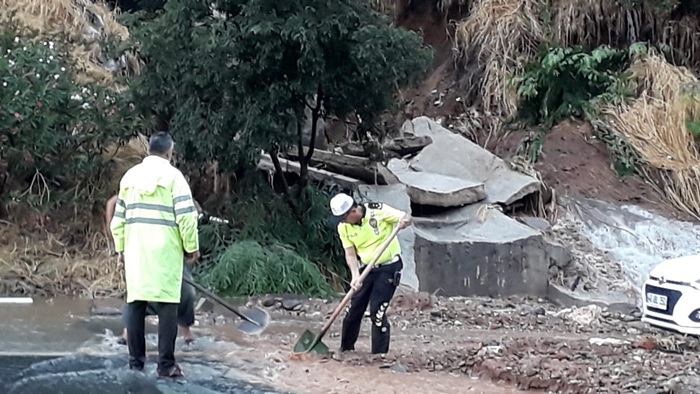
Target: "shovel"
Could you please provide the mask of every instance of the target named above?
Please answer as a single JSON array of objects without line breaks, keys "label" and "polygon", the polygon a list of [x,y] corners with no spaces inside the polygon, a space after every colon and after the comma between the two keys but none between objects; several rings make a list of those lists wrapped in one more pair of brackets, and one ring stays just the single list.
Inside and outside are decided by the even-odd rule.
[{"label": "shovel", "polygon": [[258,307],[255,307],[245,314],[242,313],[221,298],[210,292],[200,285],[189,279],[183,277],[183,281],[191,285],[209,298],[214,300],[224,307],[238,316],[243,320],[238,327],[244,333],[252,335],[261,333],[269,325],[269,314],[264,310]]},{"label": "shovel", "polygon": [[[311,331],[307,330],[302,334],[299,340],[295,345],[293,350],[293,354],[307,353],[312,352],[321,355],[328,353],[328,347],[321,340],[340,313],[345,307],[355,293],[355,289],[351,288],[337,307],[318,335],[314,335]],[[359,278],[360,283],[364,281],[374,267],[378,259],[384,252],[400,230],[397,225],[390,236],[380,248],[376,255],[363,271]]]}]

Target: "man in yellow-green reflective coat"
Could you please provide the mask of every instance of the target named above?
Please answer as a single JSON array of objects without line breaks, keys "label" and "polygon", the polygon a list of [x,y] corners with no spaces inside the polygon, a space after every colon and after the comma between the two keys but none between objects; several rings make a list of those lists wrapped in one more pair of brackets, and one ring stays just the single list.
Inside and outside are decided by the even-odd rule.
[{"label": "man in yellow-green reflective coat", "polygon": [[115,211],[110,227],[119,261],[124,263],[127,292],[127,306],[130,318],[126,325],[128,333],[129,365],[131,369],[143,370],[145,362],[145,319],[148,304],[156,305],[158,317],[158,342],[159,356],[157,372],[159,377],[180,377],[184,375],[175,361],[174,351],[177,334],[177,314],[183,275],[183,259],[190,265],[199,257],[199,248],[197,226],[197,213],[189,185],[181,172],[170,164],[175,143],[168,133],[158,132],[150,137],[148,156],[139,164],[130,169],[121,179]]}]

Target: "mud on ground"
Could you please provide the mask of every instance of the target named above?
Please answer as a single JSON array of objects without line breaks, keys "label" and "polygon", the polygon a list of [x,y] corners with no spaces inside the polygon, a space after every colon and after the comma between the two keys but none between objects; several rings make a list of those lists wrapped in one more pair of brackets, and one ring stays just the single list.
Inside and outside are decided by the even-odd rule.
[{"label": "mud on ground", "polygon": [[[296,391],[305,386],[305,392],[361,392],[371,385],[381,385],[389,392],[404,392],[421,388],[442,393],[483,392],[506,392],[517,389],[534,392],[595,393],[666,392],[670,378],[696,376],[698,341],[656,330],[640,322],[638,312],[612,313],[596,306],[561,309],[541,299],[514,297],[503,299],[465,298],[440,298],[420,293],[396,296],[389,311],[392,323],[392,343],[390,353],[383,356],[369,355],[369,321],[365,323],[355,352],[297,359],[290,354],[298,336],[306,328],[317,333],[337,303],[317,300],[286,299],[284,307],[280,303],[269,308],[275,322],[300,319],[295,327],[272,328],[259,338],[248,339],[249,348],[231,356],[257,359],[269,363],[268,374],[280,385]],[[338,348],[342,314],[323,340],[332,351]],[[215,314],[201,317],[202,325],[212,324]],[[227,318],[219,315],[217,324],[232,324]]]}]

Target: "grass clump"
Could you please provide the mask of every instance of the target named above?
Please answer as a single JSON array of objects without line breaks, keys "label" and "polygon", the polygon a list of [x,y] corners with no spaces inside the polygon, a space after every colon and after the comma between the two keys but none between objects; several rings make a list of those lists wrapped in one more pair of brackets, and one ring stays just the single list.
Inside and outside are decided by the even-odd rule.
[{"label": "grass clump", "polygon": [[534,0],[482,0],[471,3],[469,17],[457,23],[455,30],[455,56],[461,71],[464,75],[466,94],[463,98],[466,106],[481,101],[484,109],[500,116],[512,116],[517,108],[517,97],[507,82],[509,78],[522,74],[524,65],[529,63],[537,54],[537,48],[547,40],[539,18],[541,3]]},{"label": "grass clump", "polygon": [[300,255],[289,245],[278,243],[263,245],[259,242],[252,240],[242,240],[228,244],[213,256],[213,260],[210,268],[199,276],[202,282],[224,294],[231,296],[252,295],[275,293],[285,293],[304,294],[316,296],[329,296],[333,291],[316,265]]},{"label": "grass clump", "polygon": [[695,75],[688,69],[672,65],[658,52],[652,50],[636,57],[630,69],[632,73],[629,83],[630,89],[636,90],[637,96],[634,100],[616,105],[610,104],[602,107],[601,120],[629,143],[647,164],[640,174],[666,196],[673,205],[683,211],[700,219],[700,158],[692,127],[700,118],[700,96],[697,91],[700,83]]}]

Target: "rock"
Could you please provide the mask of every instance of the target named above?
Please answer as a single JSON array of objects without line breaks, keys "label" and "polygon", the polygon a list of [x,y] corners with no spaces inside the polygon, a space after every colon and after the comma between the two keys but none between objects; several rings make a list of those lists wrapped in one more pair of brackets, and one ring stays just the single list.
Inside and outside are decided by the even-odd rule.
[{"label": "rock", "polygon": [[217,315],[219,316],[214,317],[214,325],[222,325],[226,324],[226,320],[225,316],[221,315]]},{"label": "rock", "polygon": [[533,314],[538,316],[543,315],[547,314],[546,313],[545,309],[543,307],[539,307],[532,311]]},{"label": "rock", "polygon": [[561,270],[560,268],[555,265],[551,265],[553,266],[550,266],[548,271],[550,277],[554,277],[558,275]]},{"label": "rock", "polygon": [[548,244],[549,252],[550,266],[555,266],[561,269],[565,269],[571,264],[572,260],[572,255],[569,249],[564,246],[560,243],[556,241],[549,237],[545,237],[545,239]]},{"label": "rock", "polygon": [[410,161],[410,166],[416,171],[433,173],[462,179],[471,182],[478,182],[483,183],[486,191],[486,203],[499,203],[508,205],[540,189],[542,184],[533,177],[512,170],[508,163],[464,137],[454,133],[427,117],[422,116],[406,122],[403,126],[404,132],[411,132],[417,136],[429,136],[434,142],[427,146]]},{"label": "rock", "polygon": [[679,376],[667,381],[664,385],[664,389],[668,392],[672,394],[694,394],[700,392],[700,377],[696,376]]},{"label": "rock", "polygon": [[276,305],[278,301],[274,298],[273,297],[269,297],[262,300],[261,303],[264,307],[272,307]]},{"label": "rock", "polygon": [[486,195],[484,184],[480,182],[469,181],[458,178],[438,174],[429,172],[417,172],[410,169],[408,164],[405,160],[397,159],[392,159],[388,164],[388,168],[397,178],[402,183],[406,186],[408,194],[412,202],[416,204],[444,207],[458,207],[474,203],[485,199]]},{"label": "rock", "polygon": [[406,367],[399,363],[398,363],[394,365],[389,369],[392,370],[393,372],[402,373],[406,373],[408,372]]},{"label": "rock", "polygon": [[91,308],[90,309],[90,315],[97,316],[117,316],[122,314],[122,310],[121,309],[116,307],[100,306],[95,306]]},{"label": "rock", "polygon": [[303,301],[298,299],[285,299],[281,301],[281,307],[286,310],[289,311],[298,311],[302,309],[303,307]]},{"label": "rock", "polygon": [[523,216],[516,218],[521,222],[536,230],[543,231],[549,230],[551,227],[550,223],[545,219],[537,217],[526,216]]},{"label": "rock", "polygon": [[634,316],[628,315],[624,315],[624,314],[620,316],[620,321],[625,322],[630,322],[640,320],[640,319]]},{"label": "rock", "polygon": [[[548,295],[548,286],[550,259],[554,259],[558,250],[545,240],[543,234],[487,206],[475,204],[444,213],[427,217],[414,217],[415,245],[418,276],[421,281],[420,291],[434,292],[440,290],[442,295],[449,296],[491,296],[525,294],[544,297]],[[556,249],[556,254],[550,253]]]},{"label": "rock", "polygon": [[589,305],[584,307],[578,308],[575,307],[571,308],[567,308],[555,313],[555,316],[562,316],[565,320],[569,320],[574,322],[581,326],[588,326],[599,318],[602,312],[602,308],[597,305]]}]

